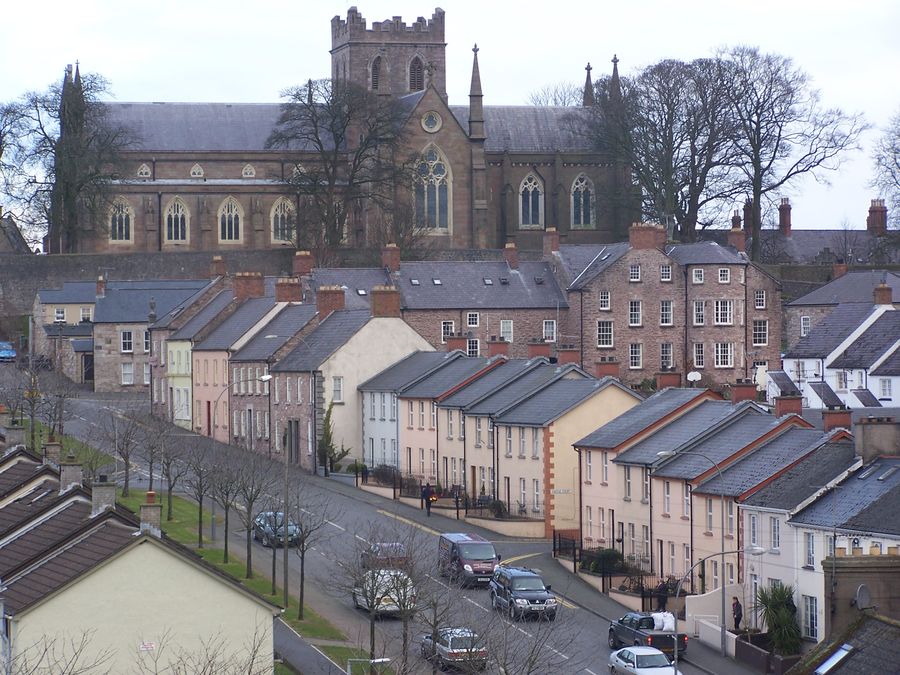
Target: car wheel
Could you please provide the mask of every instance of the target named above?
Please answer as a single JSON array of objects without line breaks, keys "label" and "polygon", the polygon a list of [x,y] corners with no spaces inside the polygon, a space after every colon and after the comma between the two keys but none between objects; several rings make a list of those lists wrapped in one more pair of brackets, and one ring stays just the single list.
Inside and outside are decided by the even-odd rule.
[{"label": "car wheel", "polygon": [[269,539],[268,535],[264,534],[262,536],[262,545],[267,548],[270,547],[271,543]]},{"label": "car wheel", "polygon": [[514,603],[510,602],[508,606],[508,615],[510,620],[517,621],[516,610]]},{"label": "car wheel", "polygon": [[447,665],[444,660],[441,656],[437,656],[437,666],[439,670],[443,672],[447,670]]},{"label": "car wheel", "polygon": [[497,596],[494,592],[491,592],[491,604],[493,611],[497,611],[499,607],[499,602]]},{"label": "car wheel", "polygon": [[614,650],[618,648],[618,641],[613,631],[610,631],[608,635],[608,644],[609,648]]},{"label": "car wheel", "polygon": [[616,667],[614,665],[610,665],[609,667],[609,671],[611,675],[616,675],[617,671]]}]

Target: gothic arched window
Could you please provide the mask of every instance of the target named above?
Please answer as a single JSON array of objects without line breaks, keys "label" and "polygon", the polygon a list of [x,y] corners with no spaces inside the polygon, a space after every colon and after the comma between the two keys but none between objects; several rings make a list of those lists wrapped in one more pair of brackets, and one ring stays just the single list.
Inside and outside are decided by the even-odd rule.
[{"label": "gothic arched window", "polygon": [[522,182],[520,188],[520,226],[527,228],[541,227],[543,220],[543,192],[542,185],[538,178],[533,174],[529,174]]},{"label": "gothic arched window", "polygon": [[577,177],[573,183],[571,194],[571,220],[573,228],[591,228],[594,224],[594,197],[593,184],[584,173]]},{"label": "gothic arched window", "polygon": [[146,163],[142,163],[138,169],[137,174],[138,178],[151,178],[152,174],[150,167]]},{"label": "gothic arched window", "polygon": [[181,199],[175,198],[167,207],[165,216],[166,230],[166,241],[181,242],[187,241],[188,237],[188,229],[190,216],[186,206]]},{"label": "gothic arched window", "polygon": [[272,207],[271,214],[272,240],[280,243],[293,242],[295,234],[295,222],[296,222],[294,205],[287,199],[283,197],[278,199]]},{"label": "gothic arched window", "polygon": [[451,218],[452,176],[449,165],[443,153],[434,146],[428,146],[416,166],[416,177],[414,186],[416,219],[417,224],[421,227],[446,230],[450,227]]},{"label": "gothic arched window", "polygon": [[241,233],[240,228],[242,217],[242,210],[236,199],[232,197],[228,197],[223,202],[219,210],[219,227],[220,225],[219,238],[220,241],[237,242],[241,241]]},{"label": "gothic arched window", "polygon": [[409,68],[409,89],[411,92],[423,90],[424,88],[424,68],[422,60],[417,56],[412,59]]},{"label": "gothic arched window", "polygon": [[245,164],[242,170],[242,178],[255,178],[256,174],[255,168],[250,164]]},{"label": "gothic arched window", "polygon": [[126,242],[132,240],[132,226],[134,215],[134,211],[126,201],[122,199],[116,199],[110,211],[109,234],[111,241]]},{"label": "gothic arched window", "polygon": [[381,68],[382,60],[380,56],[378,56],[372,61],[371,70],[371,89],[376,92],[379,88],[381,73]]},{"label": "gothic arched window", "polygon": [[204,171],[202,167],[199,163],[195,163],[192,167],[190,171],[190,178],[202,178],[204,175]]}]

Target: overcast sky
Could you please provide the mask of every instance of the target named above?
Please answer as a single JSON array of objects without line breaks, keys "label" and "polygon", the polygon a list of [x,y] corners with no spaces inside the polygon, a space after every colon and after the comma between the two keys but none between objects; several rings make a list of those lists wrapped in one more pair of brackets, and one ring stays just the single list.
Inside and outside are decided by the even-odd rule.
[{"label": "overcast sky", "polygon": [[[473,44],[478,43],[485,104],[525,104],[530,93],[544,85],[561,81],[583,82],[586,62],[592,62],[595,78],[610,69],[613,53],[618,55],[622,75],[665,58],[689,59],[708,56],[719,46],[745,44],[789,56],[812,77],[826,104],[864,113],[875,129],[864,138],[865,150],[850,157],[840,172],[826,174],[830,187],[808,180],[792,189],[794,227],[840,227],[844,221],[863,228],[870,198],[877,196],[867,184],[871,177],[871,146],[877,132],[900,107],[900,39],[900,3],[896,0],[858,0],[850,5],[832,0],[757,0],[753,2],[630,0],[552,3],[445,0],[441,5],[446,12],[447,84],[451,103],[467,103]],[[16,0],[4,4],[0,99],[10,99],[29,89],[41,89],[61,77],[65,64],[79,60],[83,71],[100,73],[110,81],[113,97],[119,101],[199,101],[276,102],[282,88],[330,73],[330,19],[337,14],[345,17],[350,3],[325,0],[159,0],[139,2],[112,0],[28,2]],[[356,5],[369,24],[399,15],[409,24],[419,16],[430,17],[436,5],[428,2],[361,0]]]}]

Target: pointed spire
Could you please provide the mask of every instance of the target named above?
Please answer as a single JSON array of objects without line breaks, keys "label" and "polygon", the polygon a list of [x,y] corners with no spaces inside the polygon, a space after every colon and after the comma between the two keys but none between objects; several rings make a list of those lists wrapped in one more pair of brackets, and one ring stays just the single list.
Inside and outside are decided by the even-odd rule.
[{"label": "pointed spire", "polygon": [[594,89],[591,74],[592,67],[588,61],[585,69],[586,71],[586,78],[583,93],[583,107],[591,107],[595,104],[594,95]]},{"label": "pointed spire", "polygon": [[76,60],[74,80],[74,83],[77,88],[81,88],[80,63]]},{"label": "pointed spire", "polygon": [[613,71],[609,83],[609,97],[611,103],[621,103],[622,99],[621,86],[618,70],[618,60],[617,55],[614,54],[612,61],[613,65]]},{"label": "pointed spire", "polygon": [[469,138],[474,139],[483,140],[485,137],[484,126],[483,103],[483,98],[478,60],[478,53],[479,49],[476,44],[473,48],[473,62],[471,83],[470,90],[469,129]]},{"label": "pointed spire", "polygon": [[478,54],[479,49],[476,43],[472,49],[473,53],[473,62],[470,92],[470,96],[482,96],[482,90],[480,77],[480,73],[477,54]]}]

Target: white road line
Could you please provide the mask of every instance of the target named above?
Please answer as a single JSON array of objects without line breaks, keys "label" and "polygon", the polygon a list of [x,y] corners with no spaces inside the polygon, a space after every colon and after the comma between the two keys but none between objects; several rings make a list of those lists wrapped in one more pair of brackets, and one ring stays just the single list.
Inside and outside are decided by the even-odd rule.
[{"label": "white road line", "polygon": [[586,668],[585,668],[585,672],[589,674],[587,675],[598,675],[591,670]]},{"label": "white road line", "polygon": [[345,528],[338,524],[331,521],[325,521],[330,525],[331,525],[340,530],[346,532],[346,528]]}]

